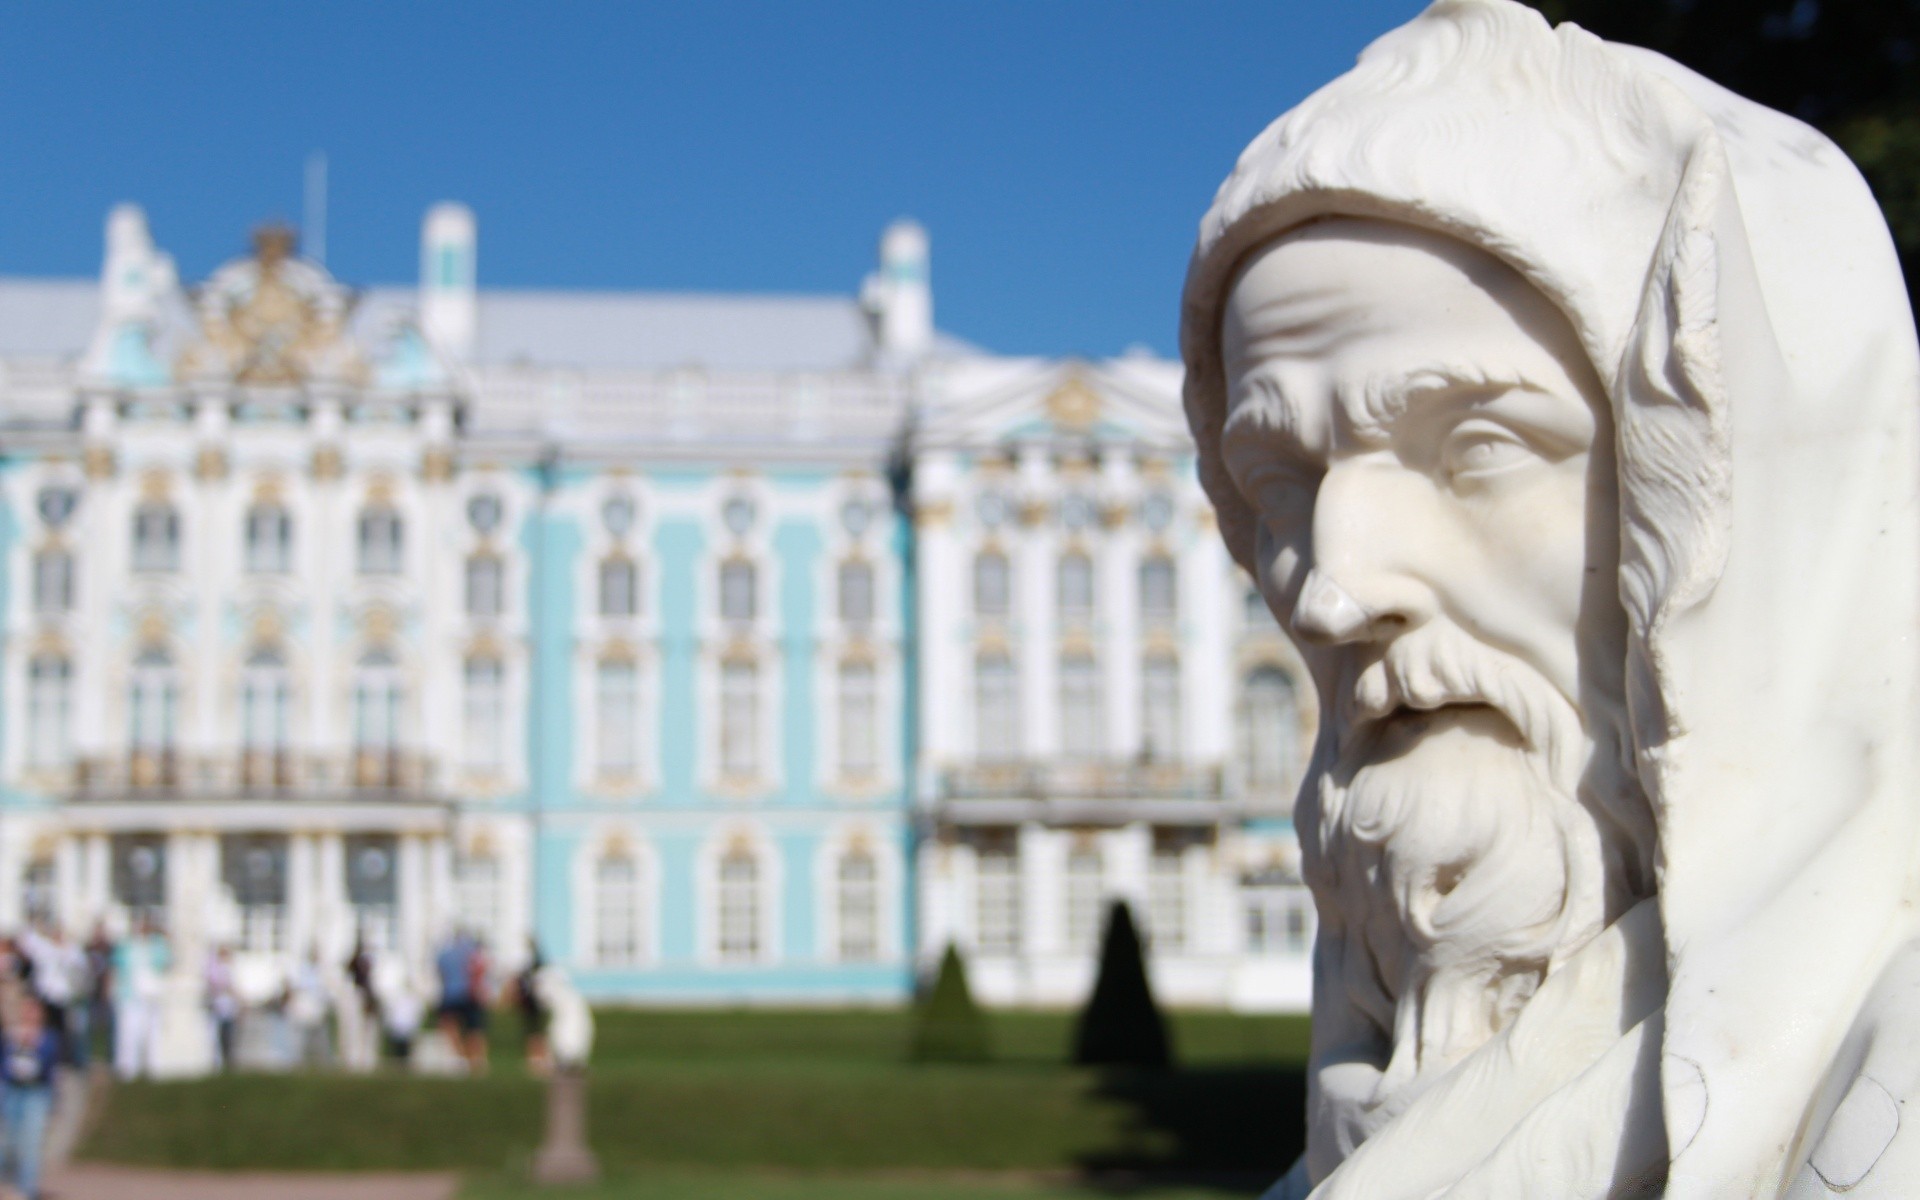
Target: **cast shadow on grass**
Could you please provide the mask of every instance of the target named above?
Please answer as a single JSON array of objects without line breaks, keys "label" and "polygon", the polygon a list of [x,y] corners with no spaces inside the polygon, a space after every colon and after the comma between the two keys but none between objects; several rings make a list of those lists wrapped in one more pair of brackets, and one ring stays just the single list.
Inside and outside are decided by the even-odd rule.
[{"label": "cast shadow on grass", "polygon": [[1291,1166],[1304,1147],[1306,1078],[1301,1066],[1263,1066],[1109,1070],[1100,1074],[1093,1094],[1124,1106],[1132,1116],[1123,1149],[1080,1156],[1088,1190],[1099,1194],[1149,1196],[1161,1188],[1201,1188],[1219,1191],[1223,1197],[1258,1196]]}]

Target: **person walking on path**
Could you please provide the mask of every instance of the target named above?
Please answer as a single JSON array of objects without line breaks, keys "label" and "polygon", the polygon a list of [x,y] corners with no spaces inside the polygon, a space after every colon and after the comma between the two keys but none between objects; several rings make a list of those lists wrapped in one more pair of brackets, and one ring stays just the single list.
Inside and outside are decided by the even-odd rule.
[{"label": "person walking on path", "polygon": [[[83,947],[87,965],[86,1028],[83,1038],[87,1059],[91,1060],[95,1041],[103,1048],[101,1062],[110,1057],[114,1043],[114,1015],[113,1006],[115,945],[104,924],[96,922],[92,935]],[[76,1059],[76,1065],[84,1065],[80,1060]]]},{"label": "person walking on path", "polygon": [[44,1006],[36,996],[18,996],[0,1039],[0,1122],[5,1128],[4,1170],[0,1170],[0,1176],[29,1200],[41,1200],[40,1177],[48,1120],[53,1106],[55,1074],[60,1056],[60,1039],[47,1023]]},{"label": "person walking on path", "polygon": [[235,1069],[236,1030],[241,1007],[234,975],[231,947],[222,944],[214,950],[207,962],[205,978],[205,1003],[213,1029],[219,1069],[226,1073]]},{"label": "person walking on path", "polygon": [[124,940],[116,951],[113,973],[115,984],[115,1070],[123,1080],[152,1073],[158,1048],[161,1000],[165,989],[165,977],[171,966],[171,952],[167,943],[151,922],[143,921],[138,933]]}]

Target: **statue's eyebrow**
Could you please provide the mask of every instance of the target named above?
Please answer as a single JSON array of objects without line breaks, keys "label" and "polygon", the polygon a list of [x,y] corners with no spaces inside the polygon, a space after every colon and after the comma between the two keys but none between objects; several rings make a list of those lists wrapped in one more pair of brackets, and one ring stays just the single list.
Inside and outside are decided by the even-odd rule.
[{"label": "statue's eyebrow", "polygon": [[1342,421],[1349,432],[1361,438],[1384,436],[1413,404],[1437,394],[1465,390],[1488,393],[1514,390],[1548,392],[1552,389],[1520,371],[1491,369],[1479,364],[1433,363],[1416,369],[1374,373],[1361,386],[1342,388],[1337,401]]}]

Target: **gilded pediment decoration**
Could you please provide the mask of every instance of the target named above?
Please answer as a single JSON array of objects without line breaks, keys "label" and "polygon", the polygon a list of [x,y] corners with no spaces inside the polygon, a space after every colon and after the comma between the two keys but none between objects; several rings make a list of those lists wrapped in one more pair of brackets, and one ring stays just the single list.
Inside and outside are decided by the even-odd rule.
[{"label": "gilded pediment decoration", "polygon": [[367,362],[344,331],[353,306],[348,292],[316,264],[297,258],[294,231],[271,224],[254,233],[254,256],[223,266],[195,295],[200,337],[182,353],[176,369],[181,377],[211,377],[254,386],[298,386],[318,377],[362,384],[368,377]]}]

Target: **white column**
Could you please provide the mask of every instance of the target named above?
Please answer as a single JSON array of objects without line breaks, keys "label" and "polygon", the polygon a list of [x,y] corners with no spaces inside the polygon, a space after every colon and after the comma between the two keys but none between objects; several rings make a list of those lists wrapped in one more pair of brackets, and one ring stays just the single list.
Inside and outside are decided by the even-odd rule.
[{"label": "white column", "polygon": [[314,946],[318,925],[319,888],[316,838],[308,833],[296,832],[289,838],[288,857],[288,954],[297,962]]},{"label": "white column", "polygon": [[[340,833],[330,831],[319,834],[316,839],[315,920],[313,945],[318,947],[324,960],[344,956],[349,950],[353,937],[352,918],[345,887],[345,864],[344,839]],[[312,946],[296,947],[298,953],[304,955]]]},{"label": "white column", "polygon": [[957,923],[956,883],[953,876],[954,848],[929,838],[919,846],[917,872],[920,890],[919,916],[921,928],[920,944],[923,966],[937,962],[948,944],[961,938]]},{"label": "white column", "polygon": [[933,771],[961,759],[971,721],[971,673],[967,666],[971,595],[964,554],[956,527],[964,498],[952,454],[926,454],[915,468],[916,542],[919,610],[916,633],[920,643],[920,743],[923,767]]},{"label": "white column", "polygon": [[1027,524],[1026,506],[1053,503],[1055,491],[1048,448],[1042,444],[1023,445],[1019,453],[1020,499],[1022,511],[1013,531],[1018,540],[1011,553],[1015,571],[1014,622],[1017,632],[1021,687],[1020,721],[1023,729],[1023,758],[1043,761],[1059,754],[1057,658],[1059,650],[1056,633],[1053,589],[1057,539],[1050,512],[1035,524]]},{"label": "white column", "polygon": [[85,886],[82,914],[85,926],[74,931],[82,936],[90,934],[93,925],[103,920],[111,907],[111,873],[110,840],[105,833],[93,832],[85,835],[84,867]]},{"label": "white column", "polygon": [[[79,839],[71,835],[60,835],[55,848],[56,911],[58,922],[69,931],[78,932],[84,919],[85,889],[83,875],[83,847]],[[17,885],[10,890],[17,896],[19,889]]]},{"label": "white column", "polygon": [[[337,625],[343,611],[344,587],[343,565],[350,566],[352,523],[342,517],[341,481],[306,474],[309,502],[302,527],[296,530],[296,556],[306,579],[310,615],[308,673],[304,698],[306,705],[304,736],[296,735],[306,756],[324,760],[335,784],[346,782],[346,736],[343,726],[345,680],[351,664],[343,663]],[[342,454],[343,413],[338,397],[322,397],[315,404],[312,417],[310,453],[325,449]]]},{"label": "white column", "polygon": [[1186,651],[1182,655],[1182,700],[1183,740],[1189,762],[1202,765],[1224,765],[1231,751],[1234,679],[1230,633],[1241,574],[1228,558],[1220,538],[1210,522],[1194,532],[1180,567],[1181,628],[1185,631]]},{"label": "white column", "polygon": [[1102,853],[1105,899],[1124,899],[1129,903],[1138,924],[1144,924],[1148,919],[1148,881],[1152,848],[1152,829],[1147,824],[1136,822],[1102,835]]},{"label": "white column", "polygon": [[1023,956],[1030,961],[1060,955],[1065,948],[1064,834],[1029,821],[1019,827],[1017,842],[1024,929]]},{"label": "white column", "polygon": [[[398,909],[399,947],[404,958],[410,963],[423,962],[426,956],[428,887],[426,876],[428,861],[425,836],[408,833],[398,839],[396,900]],[[496,956],[501,948],[495,947]]]},{"label": "white column", "polygon": [[8,815],[0,815],[0,927],[17,930],[23,922],[22,895],[26,862],[23,853],[29,835],[21,818]]}]

